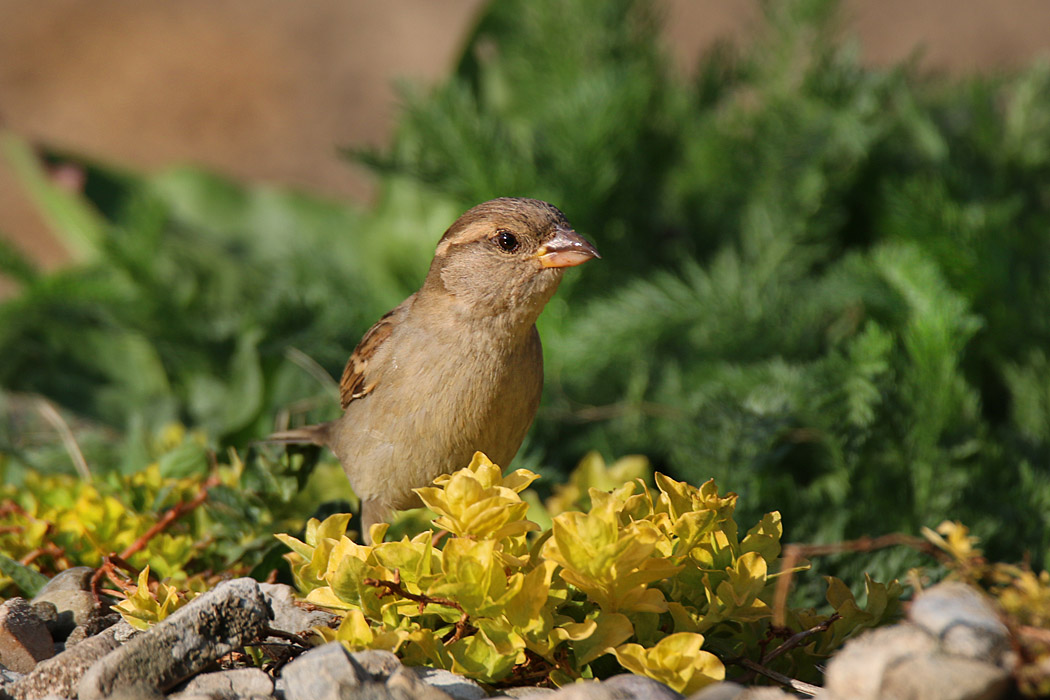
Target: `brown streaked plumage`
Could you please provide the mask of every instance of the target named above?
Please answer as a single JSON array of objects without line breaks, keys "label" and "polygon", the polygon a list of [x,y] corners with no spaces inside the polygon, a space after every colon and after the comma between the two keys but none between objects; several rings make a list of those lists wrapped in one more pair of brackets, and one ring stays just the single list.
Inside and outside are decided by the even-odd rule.
[{"label": "brown streaked plumage", "polygon": [[363,337],[347,363],[339,388],[344,415],[332,422],[276,433],[269,439],[286,442],[311,442],[329,447],[340,460],[362,504],[362,527],[366,542],[370,525],[387,517],[390,511],[419,505],[412,489],[429,484],[436,476],[465,466],[478,449],[503,466],[510,462],[520,446],[538,407],[542,382],[542,353],[535,321],[557,287],[564,269],[599,256],[593,246],[573,231],[563,214],[554,206],[535,199],[501,198],[480,204],[463,214],[440,238],[430,269],[420,289],[383,317]]}]

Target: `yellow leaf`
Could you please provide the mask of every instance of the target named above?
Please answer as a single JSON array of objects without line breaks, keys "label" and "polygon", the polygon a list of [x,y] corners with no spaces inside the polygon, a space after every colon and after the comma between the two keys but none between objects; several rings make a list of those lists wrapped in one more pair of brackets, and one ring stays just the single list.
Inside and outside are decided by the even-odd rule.
[{"label": "yellow leaf", "polygon": [[688,695],[711,683],[725,679],[725,669],[720,660],[712,654],[701,649],[704,639],[700,634],[683,632],[669,635],[648,650],[637,644],[624,644],[613,650],[620,664],[631,672],[647,676],[665,684],[679,692]]},{"label": "yellow leaf", "polygon": [[613,651],[613,648],[623,643],[634,634],[634,627],[625,615],[618,613],[602,614],[597,618],[595,628],[592,633],[581,639],[574,641],[573,647],[577,664],[582,667],[600,656]]}]

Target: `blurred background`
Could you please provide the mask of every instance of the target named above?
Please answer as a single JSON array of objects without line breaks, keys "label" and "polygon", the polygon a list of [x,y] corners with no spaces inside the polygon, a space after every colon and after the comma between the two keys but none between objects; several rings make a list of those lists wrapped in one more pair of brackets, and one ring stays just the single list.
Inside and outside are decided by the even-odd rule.
[{"label": "blurred background", "polygon": [[[248,448],[277,425],[330,418],[337,410],[333,381],[364,329],[418,286],[443,228],[470,205],[498,195],[536,196],[555,202],[606,257],[571,274],[541,320],[548,374],[540,417],[516,462],[558,481],[591,449],[610,459],[636,452],[675,477],[739,492],[743,523],[773,509],[783,511],[788,541],[828,541],[936,526],[946,518],[968,523],[996,556],[1045,562],[1050,542],[1050,6],[1037,0],[721,2],[717,0],[474,0],[367,2],[0,0],[0,413],[0,461],[6,482],[22,488],[33,474],[131,473],[157,461],[166,475],[207,471],[206,449]],[[915,555],[894,549],[862,567],[902,576]]]},{"label": "blurred background", "polygon": [[[0,0],[0,123],[33,141],[133,168],[154,170],[174,164],[197,163],[237,178],[282,184],[344,199],[366,201],[375,194],[375,178],[335,156],[338,145],[386,145],[396,122],[398,79],[431,86],[452,70],[485,6],[484,0],[407,1],[391,6],[354,0],[317,0],[293,4],[276,0],[192,0],[143,4],[129,0],[35,2],[31,0]],[[961,75],[971,72],[993,73],[1021,67],[1050,51],[1050,8],[1038,0],[975,0],[962,7],[952,1],[852,0],[841,5],[842,35],[857,38],[863,64],[884,67],[914,56],[925,70]],[[758,1],[667,0],[661,4],[661,36],[675,71],[684,77],[695,74],[699,57],[718,40],[752,43],[762,15]],[[43,264],[52,266],[65,259],[65,252],[5,163],[0,163],[0,229]]]}]

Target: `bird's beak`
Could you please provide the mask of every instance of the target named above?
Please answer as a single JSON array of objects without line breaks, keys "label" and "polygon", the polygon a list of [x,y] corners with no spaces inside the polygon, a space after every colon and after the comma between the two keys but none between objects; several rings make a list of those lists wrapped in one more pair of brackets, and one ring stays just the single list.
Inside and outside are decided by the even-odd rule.
[{"label": "bird's beak", "polygon": [[544,268],[561,268],[579,265],[593,258],[601,257],[593,245],[573,230],[559,226],[555,231],[555,236],[539,248],[534,256]]}]

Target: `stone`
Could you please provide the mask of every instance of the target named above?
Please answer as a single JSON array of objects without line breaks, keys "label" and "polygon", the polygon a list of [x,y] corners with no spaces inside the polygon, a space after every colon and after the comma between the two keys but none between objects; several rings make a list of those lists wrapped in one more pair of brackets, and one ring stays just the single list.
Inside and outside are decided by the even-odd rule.
[{"label": "stone", "polygon": [[797,696],[788,693],[776,687],[768,686],[756,686],[745,689],[738,697],[737,695],[738,700],[797,700]]},{"label": "stone", "polygon": [[309,609],[303,606],[296,600],[293,589],[285,584],[268,584],[264,583],[259,585],[273,613],[273,618],[270,626],[275,629],[294,634],[300,635],[314,627],[330,627],[333,622],[337,626],[341,618],[330,612],[318,609]]},{"label": "stone", "polygon": [[119,646],[122,631],[136,632],[128,623],[123,621],[73,647],[68,648],[60,654],[39,663],[33,671],[5,689],[11,695],[19,700],[41,697],[49,693],[53,693],[66,697],[76,697],[78,682],[85,673],[95,662],[104,657]]},{"label": "stone", "polygon": [[393,653],[383,650],[365,650],[350,653],[356,663],[369,674],[372,680],[383,682],[402,666],[400,659]]},{"label": "stone", "polygon": [[[421,669],[409,669],[401,665],[390,675],[385,684],[388,689],[396,693],[403,693],[414,700],[459,700],[459,696],[453,696],[438,687],[424,682],[416,672]],[[466,681],[463,677],[444,671],[451,676]],[[481,698],[487,698],[487,694],[482,691]],[[470,695],[472,699],[478,696]]]},{"label": "stone", "polygon": [[605,689],[617,693],[624,693],[631,698],[658,700],[679,700],[683,698],[682,694],[659,682],[648,677],[629,673],[623,673],[611,677],[602,682]]},{"label": "stone", "polygon": [[644,700],[644,697],[640,697],[633,694],[628,690],[623,688],[607,687],[605,683],[597,681],[586,681],[564,686],[551,695],[544,696],[544,700]]},{"label": "stone", "polygon": [[687,700],[739,700],[746,689],[745,687],[739,684],[731,682],[716,682],[705,687],[689,696]]},{"label": "stone", "polygon": [[542,687],[525,686],[504,688],[499,690],[499,694],[491,697],[498,698],[503,697],[519,699],[524,698],[543,698],[546,700],[548,696],[553,695],[556,691],[550,688]]},{"label": "stone", "polygon": [[347,690],[344,695],[339,696],[341,700],[416,700],[416,698],[405,691],[401,689],[391,688],[382,683],[374,682],[369,681],[358,687]]},{"label": "stone", "polygon": [[884,676],[879,696],[880,700],[995,700],[1005,697],[1011,686],[1010,673],[995,665],[957,656],[934,653],[904,659],[888,667]]},{"label": "stone", "polygon": [[349,691],[371,680],[371,675],[348,653],[340,642],[331,642],[306,652],[284,667],[281,673],[279,688],[283,690],[285,700],[338,700],[349,697]]},{"label": "stone", "polygon": [[270,611],[256,581],[247,577],[224,582],[194,600],[154,626],[147,632],[136,636],[95,664],[82,678],[78,687],[80,700],[93,700],[107,697],[123,688],[151,688],[165,691],[202,670],[214,660],[259,638],[269,622]]},{"label": "stone", "polygon": [[825,687],[829,695],[847,700],[879,700],[883,675],[887,667],[909,657],[925,655],[936,651],[937,641],[923,629],[910,623],[896,625],[870,630],[847,643],[831,660],[825,674]]},{"label": "stone", "polygon": [[99,611],[99,606],[90,590],[90,582],[95,570],[90,567],[82,566],[65,570],[53,577],[31,600],[31,604],[50,603],[54,605],[58,614],[55,628],[52,632],[56,639],[64,639],[76,626],[82,624]]},{"label": "stone", "polygon": [[36,615],[30,603],[23,598],[16,597],[7,600],[0,607],[0,664],[9,669],[21,673],[30,673],[38,662],[54,656],[54,643],[44,623]]},{"label": "stone", "polygon": [[120,614],[113,612],[104,615],[101,610],[97,610],[87,620],[73,629],[65,640],[65,645],[67,649],[87,639],[100,633],[104,630],[122,621]]},{"label": "stone", "polygon": [[72,628],[66,625],[64,619],[60,617],[58,610],[54,604],[46,601],[36,603],[30,602],[32,614],[40,620],[47,629],[54,642],[62,640]]},{"label": "stone", "polygon": [[275,687],[270,676],[258,668],[239,668],[230,670],[201,674],[191,679],[180,692],[168,696],[168,700],[189,700],[193,698],[208,698],[212,700],[220,700],[272,696]]},{"label": "stone", "polygon": [[454,700],[481,700],[488,697],[488,693],[477,683],[465,677],[446,670],[421,667],[413,669],[414,673],[422,682],[439,690]]},{"label": "stone", "polygon": [[911,604],[908,611],[909,619],[941,641],[941,649],[946,653],[1001,664],[1004,655],[1010,650],[1009,632],[1001,621],[997,610],[985,596],[970,586],[960,582],[943,582],[922,592]]},{"label": "stone", "polygon": [[16,682],[25,676],[25,674],[19,673],[0,666],[0,689]]}]

